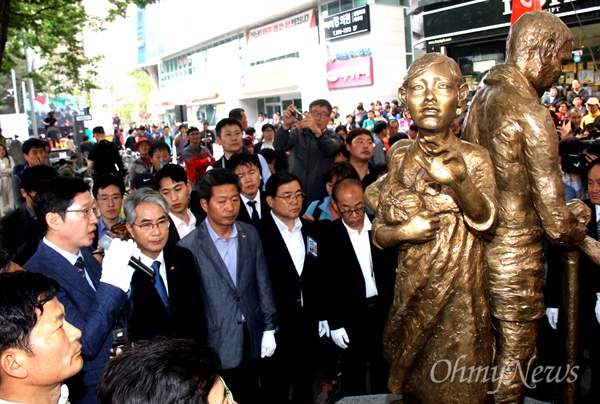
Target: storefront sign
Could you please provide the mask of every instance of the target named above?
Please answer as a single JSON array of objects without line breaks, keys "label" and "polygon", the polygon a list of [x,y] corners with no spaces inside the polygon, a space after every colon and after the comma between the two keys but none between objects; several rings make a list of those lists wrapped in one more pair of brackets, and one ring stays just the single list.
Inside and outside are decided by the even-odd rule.
[{"label": "storefront sign", "polygon": [[329,40],[370,31],[370,25],[369,6],[365,5],[354,9],[326,17],[324,20],[324,25],[325,39]]},{"label": "storefront sign", "polygon": [[371,55],[371,48],[361,48],[363,49],[358,49],[345,52],[340,52],[335,54],[328,57],[328,62],[331,63],[338,60],[345,60],[357,57],[367,56]]},{"label": "storefront sign", "polygon": [[342,60],[327,64],[327,74],[326,76],[329,89],[335,89],[369,85],[373,85],[373,76],[372,57],[361,57]]},{"label": "storefront sign", "polygon": [[[449,42],[451,43],[465,39],[469,36],[476,36],[482,38],[507,34],[510,24],[512,5],[512,0],[477,0],[464,2],[460,0],[452,0],[444,3],[445,7],[424,11],[423,16],[423,26],[428,45],[442,45]],[[575,12],[583,22],[592,21],[600,14],[600,0],[546,0],[542,5],[542,9],[553,13],[560,17],[568,25],[578,22]],[[459,20],[461,25],[456,25]]]},{"label": "storefront sign", "polygon": [[247,46],[247,61],[252,62],[268,60],[274,57],[288,54],[299,51],[302,47],[306,45],[303,41],[310,29],[316,27],[316,11],[313,9],[294,15],[288,18],[251,30],[246,32]]}]

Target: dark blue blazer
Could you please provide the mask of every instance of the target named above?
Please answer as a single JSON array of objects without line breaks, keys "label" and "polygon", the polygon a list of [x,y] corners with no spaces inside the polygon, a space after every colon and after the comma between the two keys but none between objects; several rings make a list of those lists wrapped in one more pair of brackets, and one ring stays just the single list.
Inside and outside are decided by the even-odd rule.
[{"label": "dark blue blazer", "polygon": [[64,305],[66,313],[66,319],[81,331],[82,356],[84,360],[82,372],[67,381],[70,392],[70,402],[95,403],[95,389],[103,369],[110,357],[110,351],[112,343],[112,331],[116,315],[127,300],[127,295],[120,288],[100,282],[102,267],[86,248],[81,250],[87,271],[96,289],[96,292],[88,283],[64,257],[41,241],[35,254],[23,267],[28,271],[42,273],[55,279],[60,285],[60,289],[57,295],[58,300]]}]

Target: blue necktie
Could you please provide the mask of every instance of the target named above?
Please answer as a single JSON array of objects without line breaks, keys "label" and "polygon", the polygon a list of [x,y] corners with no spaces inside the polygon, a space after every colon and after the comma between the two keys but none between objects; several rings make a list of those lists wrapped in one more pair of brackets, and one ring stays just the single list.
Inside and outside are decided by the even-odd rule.
[{"label": "blue necktie", "polygon": [[82,256],[79,256],[76,261],[74,265],[80,275],[85,279],[85,266],[84,261]]},{"label": "blue necktie", "polygon": [[160,270],[161,262],[155,260],[151,266],[151,268],[155,271],[154,280],[155,287],[168,313],[170,314],[170,307],[167,293],[165,284],[160,274]]},{"label": "blue necktie", "polygon": [[256,201],[248,201],[247,204],[251,207],[252,211],[252,214],[251,219],[253,223],[257,223],[260,219],[260,218],[256,209]]}]

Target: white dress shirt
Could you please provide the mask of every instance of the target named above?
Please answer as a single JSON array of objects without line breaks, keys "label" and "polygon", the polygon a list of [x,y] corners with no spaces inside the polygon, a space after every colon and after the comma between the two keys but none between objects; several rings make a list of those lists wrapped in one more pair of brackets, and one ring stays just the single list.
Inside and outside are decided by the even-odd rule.
[{"label": "white dress shirt", "polygon": [[249,201],[255,201],[256,203],[255,208],[258,214],[259,218],[263,219],[262,218],[261,211],[261,202],[260,193],[260,189],[253,200],[251,200],[247,198],[242,194],[240,194],[240,195],[242,202],[248,213],[250,218],[252,218],[252,208],[246,203]]},{"label": "white dress shirt", "polygon": [[360,233],[359,232],[348,227],[344,221],[343,223],[348,233],[355,253],[362,271],[365,283],[366,299],[377,295],[378,293],[375,281],[375,275],[374,275],[370,241],[369,236],[369,232],[371,229],[371,223],[366,214],[365,213],[363,227]]},{"label": "white dress shirt", "polygon": [[[290,233],[288,226],[284,223],[271,211],[270,213],[282,237],[293,262],[298,275],[301,276],[306,255],[306,249],[301,229],[302,228],[302,224],[299,218],[295,219],[294,227]],[[303,297],[301,291],[301,306],[303,306]]]},{"label": "white dress shirt", "polygon": [[181,240],[186,236],[192,231],[196,228],[196,218],[188,207],[187,213],[189,220],[189,224],[187,224],[182,220],[169,211],[170,218],[172,219]]},{"label": "white dress shirt", "polygon": [[166,291],[169,296],[169,290],[168,286],[167,273],[166,265],[164,259],[163,251],[161,251],[156,259],[152,259],[141,253],[139,260],[150,268],[155,261],[161,262],[159,272],[162,279],[165,285]]}]

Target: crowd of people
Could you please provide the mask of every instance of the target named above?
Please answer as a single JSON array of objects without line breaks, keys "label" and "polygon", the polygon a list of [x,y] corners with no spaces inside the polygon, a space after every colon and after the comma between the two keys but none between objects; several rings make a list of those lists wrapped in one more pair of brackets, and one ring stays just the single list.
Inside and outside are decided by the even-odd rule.
[{"label": "crowd of people", "polygon": [[[406,391],[433,403],[443,392],[457,402],[486,400],[488,385],[466,388],[456,382],[438,386],[429,374],[435,360],[462,355],[467,364],[493,363],[493,344],[497,344],[495,363],[515,379],[514,363],[530,360],[540,322],[539,358],[561,367],[559,334],[563,317],[558,246],[569,246],[586,235],[598,240],[597,213],[600,209],[600,162],[593,146],[599,123],[598,101],[576,82],[562,105],[557,90],[538,98],[550,84],[514,58],[520,44],[509,46],[508,63],[493,69],[465,119],[466,87],[457,64],[441,54],[426,55],[411,66],[401,89],[402,104],[374,102],[366,112],[363,103],[343,118],[327,99],[315,99],[303,113],[292,105],[270,119],[260,113],[253,129],[243,108],[235,108],[212,129],[180,126],[174,131],[164,125],[138,126],[125,136],[118,121],[112,143],[101,126],[93,129],[94,142],[78,145],[86,163],[75,170],[62,162],[58,170],[48,165],[48,144],[33,138],[21,144],[23,163],[15,164],[0,144],[0,180],[12,178],[11,192],[0,202],[16,207],[0,220],[0,402],[79,403],[181,402],[229,403],[315,403],[313,384],[317,370],[321,372],[323,389],[316,402],[325,403],[347,396]],[[579,295],[581,352],[586,348],[595,381],[598,373],[597,339],[600,334],[600,287],[597,264],[582,258]],[[482,112],[488,104],[521,103],[530,121],[514,115],[515,129]],[[493,89],[509,77],[532,90],[517,100],[498,100]],[[564,202],[570,198],[584,199],[593,212],[589,225],[575,219]],[[524,386],[508,379],[496,397],[497,402],[520,402]],[[560,165],[561,176],[540,171],[533,161]],[[547,233],[547,283],[543,291],[543,233]],[[128,148],[140,155],[125,167],[120,151]],[[517,205],[532,205],[525,215],[515,214]],[[489,133],[502,133],[510,141],[508,146]],[[223,155],[215,159],[213,144],[221,146]],[[510,260],[526,251],[524,263]],[[594,381],[589,397],[598,397]],[[529,220],[526,230],[514,224]],[[490,293],[485,288],[489,269]],[[492,341],[491,328],[500,338]],[[529,132],[528,124],[541,130]]]}]

